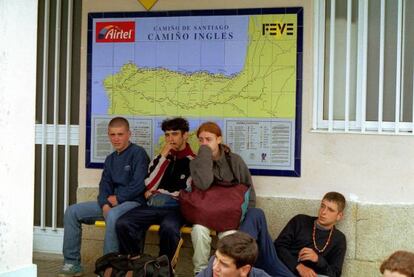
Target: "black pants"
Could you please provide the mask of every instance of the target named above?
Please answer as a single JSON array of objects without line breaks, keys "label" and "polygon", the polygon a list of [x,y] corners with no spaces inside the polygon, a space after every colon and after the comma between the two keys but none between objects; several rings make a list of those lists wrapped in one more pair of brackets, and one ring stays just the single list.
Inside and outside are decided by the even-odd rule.
[{"label": "black pants", "polygon": [[160,226],[159,234],[160,238],[160,250],[159,255],[167,255],[170,261],[173,257],[181,237],[180,229],[184,222],[179,209],[158,209],[150,207],[136,207],[123,215],[117,220],[116,227],[116,231],[119,243],[119,249],[121,254],[129,254],[135,256],[142,253],[145,238],[145,234],[150,225],[155,224],[159,224]]}]

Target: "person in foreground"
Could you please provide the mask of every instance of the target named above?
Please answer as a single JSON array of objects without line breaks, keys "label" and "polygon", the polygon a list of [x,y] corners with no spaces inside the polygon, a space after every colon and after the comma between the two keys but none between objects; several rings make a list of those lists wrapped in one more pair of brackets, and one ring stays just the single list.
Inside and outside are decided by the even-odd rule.
[{"label": "person in foreground", "polygon": [[380,271],[383,275],[383,277],[414,277],[414,253],[400,250],[395,252],[389,257],[381,264]]},{"label": "person in foreground", "polygon": [[191,183],[189,164],[195,156],[187,142],[189,129],[189,124],[186,119],[179,117],[164,120],[161,125],[161,129],[164,131],[165,143],[160,153],[151,161],[145,181],[146,189],[145,196],[147,200],[147,206],[143,207],[139,206],[129,211],[119,218],[116,224],[116,230],[120,246],[120,250],[121,254],[128,254],[136,256],[142,253],[145,233],[151,224],[160,224],[160,248],[159,255],[167,255],[171,263],[176,250],[181,238],[180,229],[184,222],[180,212],[178,200],[177,198],[180,190],[189,190]]},{"label": "person in foreground", "polygon": [[276,262],[279,268],[285,269],[285,274],[282,276],[299,276],[304,277],[327,276],[333,277],[341,275],[346,249],[346,240],[345,236],[342,232],[335,228],[335,224],[342,219],[346,201],[343,195],[337,192],[328,192],[322,199],[318,214],[318,218],[300,214],[291,219],[274,242],[278,258]]},{"label": "person in foreground", "polygon": [[235,233],[225,236],[218,241],[217,245],[217,249],[214,256],[210,260],[207,267],[196,276],[201,277],[243,277],[247,276],[254,277],[271,277],[265,271],[253,267],[258,255],[258,248],[254,239],[249,235],[243,232],[237,231]]},{"label": "person in foreground", "polygon": [[66,209],[64,217],[64,235],[63,248],[64,264],[58,276],[81,276],[83,272],[81,264],[80,248],[81,248],[82,223],[87,224],[93,224],[97,220],[105,220],[106,226],[103,252],[106,254],[112,252],[118,251],[118,242],[115,230],[115,224],[117,219],[123,214],[129,210],[145,203],[144,194],[145,189],[144,180],[146,175],[149,159],[143,148],[130,142],[130,138],[131,134],[128,121],[124,118],[120,117],[115,117],[109,122],[108,129],[108,137],[115,151],[106,157],[99,187],[99,193],[96,201],[84,202],[71,205]]}]

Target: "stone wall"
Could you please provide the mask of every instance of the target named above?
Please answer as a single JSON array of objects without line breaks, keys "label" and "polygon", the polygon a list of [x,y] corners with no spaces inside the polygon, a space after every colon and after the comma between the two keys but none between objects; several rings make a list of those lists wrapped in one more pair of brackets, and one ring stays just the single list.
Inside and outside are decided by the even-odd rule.
[{"label": "stone wall", "polygon": [[[412,233],[414,229],[414,221],[410,218],[414,213],[414,205],[367,204],[348,201],[343,221],[336,226],[347,235],[347,252],[343,272],[343,277],[361,277],[380,276],[379,269],[382,260],[396,250],[401,249],[414,251],[414,237]],[[258,196],[256,205],[265,211],[271,237],[275,238],[286,224],[290,218],[299,213],[316,215],[320,202],[319,200],[275,197],[262,197]],[[82,259],[88,271],[92,271],[94,262],[102,253],[103,229],[86,226],[83,233]],[[192,266],[191,259],[192,255],[191,240],[189,236],[184,236],[185,244],[181,251],[177,270],[178,276],[192,276]],[[78,192],[78,201],[96,199],[97,188],[80,188]],[[156,234],[148,233],[146,243],[146,252],[156,255],[158,250]]]}]

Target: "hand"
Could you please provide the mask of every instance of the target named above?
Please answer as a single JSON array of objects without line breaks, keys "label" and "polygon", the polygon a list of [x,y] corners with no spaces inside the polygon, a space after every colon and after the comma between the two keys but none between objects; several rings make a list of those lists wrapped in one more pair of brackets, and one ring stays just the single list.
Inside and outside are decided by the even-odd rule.
[{"label": "hand", "polygon": [[107,215],[107,214],[111,208],[108,204],[106,204],[102,207],[102,211],[103,213],[105,219]]},{"label": "hand", "polygon": [[170,143],[166,142],[164,145],[163,149],[162,149],[160,154],[164,157],[167,157],[173,147],[172,146]]},{"label": "hand", "polygon": [[300,276],[303,277],[317,277],[317,275],[314,270],[300,263],[299,263],[296,268],[299,273]]},{"label": "hand", "polygon": [[305,247],[306,248],[302,248],[299,253],[298,258],[299,261],[304,261],[308,260],[311,261],[317,264],[319,256],[318,255],[313,249]]},{"label": "hand", "polygon": [[152,192],[150,191],[145,191],[144,195],[145,199],[149,199],[152,195]]},{"label": "hand", "polygon": [[112,207],[114,207],[118,205],[118,203],[116,195],[110,195],[107,199],[109,203],[110,203]]}]

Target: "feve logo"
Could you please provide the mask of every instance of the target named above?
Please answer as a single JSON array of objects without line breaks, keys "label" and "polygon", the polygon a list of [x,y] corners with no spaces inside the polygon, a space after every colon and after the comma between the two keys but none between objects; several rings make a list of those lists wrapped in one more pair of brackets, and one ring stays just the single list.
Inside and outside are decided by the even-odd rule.
[{"label": "feve logo", "polygon": [[135,42],[135,21],[128,21],[126,22],[96,22],[96,42]]},{"label": "feve logo", "polygon": [[279,38],[285,35],[290,36],[294,35],[294,23],[264,23],[266,24],[262,24],[262,35],[269,35],[277,37],[275,38]]}]

